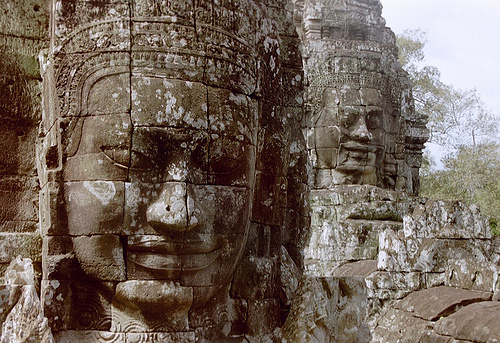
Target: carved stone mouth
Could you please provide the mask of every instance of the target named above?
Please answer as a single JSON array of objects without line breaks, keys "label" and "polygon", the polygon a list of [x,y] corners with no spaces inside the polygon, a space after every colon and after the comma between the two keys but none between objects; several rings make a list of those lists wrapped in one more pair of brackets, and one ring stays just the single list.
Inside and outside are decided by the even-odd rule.
[{"label": "carved stone mouth", "polygon": [[206,268],[210,265],[218,258],[221,252],[221,248],[216,237],[208,236],[213,239],[202,240],[198,238],[179,240],[172,240],[159,236],[129,236],[126,249],[128,261],[149,270],[195,272]]},{"label": "carved stone mouth", "polygon": [[353,141],[348,141],[350,142],[342,143],[341,145],[341,149],[344,148],[345,150],[354,151],[364,152],[366,153],[371,152],[373,153],[380,149],[381,148],[379,148],[375,146],[361,143]]},{"label": "carved stone mouth", "polygon": [[212,235],[203,236],[203,239],[197,237],[193,238],[182,236],[170,239],[166,237],[149,235],[142,236],[132,236],[128,237],[127,246],[127,251],[142,252],[146,252],[176,255],[203,254],[211,253],[219,248],[218,240],[216,236]]},{"label": "carved stone mouth", "polygon": [[173,272],[177,271],[184,272],[196,272],[207,268],[219,257],[221,250],[218,249],[210,253],[198,254],[172,255],[173,254],[164,254],[149,252],[130,252],[127,258],[128,261],[148,270],[169,271]]}]

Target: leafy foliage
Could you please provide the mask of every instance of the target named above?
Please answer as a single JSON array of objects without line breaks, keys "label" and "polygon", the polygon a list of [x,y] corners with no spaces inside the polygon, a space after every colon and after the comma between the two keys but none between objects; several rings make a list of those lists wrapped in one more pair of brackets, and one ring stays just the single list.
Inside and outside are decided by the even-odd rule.
[{"label": "leafy foliage", "polygon": [[413,87],[416,110],[429,117],[430,142],[438,144],[447,150],[456,149],[465,144],[478,144],[492,139],[498,131],[498,124],[493,114],[487,110],[476,89],[468,90],[455,89],[453,86],[444,84],[440,79],[441,75],[439,70],[433,66],[422,66],[425,56],[423,50],[427,41],[425,32],[418,30],[407,30],[397,37],[397,43],[399,50],[399,60],[403,67],[409,74]]},{"label": "leafy foliage", "polygon": [[398,36],[399,60],[405,70],[409,73],[413,86],[416,109],[429,117],[430,141],[439,145],[447,154],[442,160],[443,168],[438,170],[430,152],[426,149],[421,170],[421,195],[441,199],[460,199],[470,203],[478,203],[485,214],[489,215],[493,233],[500,234],[498,224],[500,220],[500,146],[497,142],[498,125],[497,120],[493,114],[487,110],[476,90],[460,90],[445,84],[440,79],[440,71],[434,66],[422,66],[425,57],[424,52],[426,34],[420,30],[408,30]]}]

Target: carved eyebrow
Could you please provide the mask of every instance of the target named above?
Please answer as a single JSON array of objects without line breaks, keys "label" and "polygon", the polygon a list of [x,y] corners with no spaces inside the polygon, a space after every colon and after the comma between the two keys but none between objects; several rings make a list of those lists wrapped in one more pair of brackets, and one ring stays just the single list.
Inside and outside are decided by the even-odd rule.
[{"label": "carved eyebrow", "polygon": [[[133,171],[141,171],[150,169],[156,166],[153,159],[140,151],[132,150],[127,149],[129,148],[117,147],[101,146],[100,148],[101,152],[110,163],[119,168],[123,169],[127,169]],[[112,153],[110,157],[109,152],[114,152],[116,151],[128,153],[128,158],[127,165],[124,164],[115,160],[115,157]],[[135,156],[139,156],[142,162],[148,165],[143,168],[132,166],[132,160]]]},{"label": "carved eyebrow", "polygon": [[109,151],[121,150],[123,151],[128,150],[128,149],[117,147],[101,146],[100,148],[101,152],[106,158],[107,160],[115,166],[122,169],[127,169],[130,167],[127,165],[125,165],[116,161],[113,157],[108,154]]},{"label": "carved eyebrow", "polygon": [[137,128],[144,128],[138,132],[146,137],[150,140],[160,139],[167,142],[169,141],[176,142],[184,142],[193,141],[201,139],[208,137],[208,132],[204,130],[190,129],[183,128],[161,127],[150,127],[142,126]]},{"label": "carved eyebrow", "polygon": [[189,133],[181,132],[181,130],[184,131],[184,129],[161,128],[155,127],[153,127],[143,131],[148,132],[150,137],[154,137],[154,136],[158,135],[163,139],[165,139],[169,141],[186,141],[192,138],[194,136],[193,135]]}]

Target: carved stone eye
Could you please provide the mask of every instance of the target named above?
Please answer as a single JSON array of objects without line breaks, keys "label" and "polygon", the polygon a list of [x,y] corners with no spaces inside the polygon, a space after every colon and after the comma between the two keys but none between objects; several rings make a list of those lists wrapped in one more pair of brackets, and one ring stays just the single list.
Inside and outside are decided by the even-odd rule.
[{"label": "carved stone eye", "polygon": [[130,151],[124,148],[117,148],[101,147],[101,151],[110,162],[114,165],[120,168],[134,170],[149,170],[157,167],[157,165],[153,158],[148,156],[142,152],[136,151]]},{"label": "carved stone eye", "polygon": [[383,116],[383,112],[378,110],[373,110],[368,112],[365,118],[367,128],[374,129],[378,128],[382,128],[383,124],[383,119],[382,121]]},{"label": "carved stone eye", "polygon": [[157,165],[156,161],[151,157],[147,156],[147,155],[138,151],[131,151],[130,162],[130,169],[133,170],[148,170],[153,169],[158,166]]},{"label": "carved stone eye", "polygon": [[341,117],[341,121],[342,125],[346,128],[348,128],[354,125],[358,116],[358,113],[352,112],[345,112]]},{"label": "carved stone eye", "polygon": [[240,166],[240,164],[238,160],[237,159],[225,156],[226,157],[222,156],[221,157],[214,159],[210,164],[210,173],[213,174],[218,174],[220,175],[225,174],[229,174],[236,171]]}]

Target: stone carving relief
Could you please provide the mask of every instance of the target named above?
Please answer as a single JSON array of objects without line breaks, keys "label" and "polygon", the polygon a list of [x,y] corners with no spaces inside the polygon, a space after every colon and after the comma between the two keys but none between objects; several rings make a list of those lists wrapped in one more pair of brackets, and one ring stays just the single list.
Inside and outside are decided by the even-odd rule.
[{"label": "stone carving relief", "polygon": [[54,341],[47,319],[44,316],[43,306],[40,301],[37,290],[38,285],[36,274],[31,260],[27,258],[24,259],[19,256],[10,263],[6,270],[0,288],[0,319],[1,323],[0,334],[0,342],[30,342],[53,343]]},{"label": "stone carving relief", "polygon": [[[12,140],[29,131],[18,147],[36,157],[38,177],[21,152],[1,166],[0,197],[9,199],[13,183],[22,184],[24,195],[0,206],[1,235],[0,273],[16,252],[34,260],[17,258],[5,273],[0,315],[2,341],[81,342],[385,342],[421,336],[422,340],[442,341],[451,338],[479,341],[476,331],[465,333],[456,329],[476,312],[475,325],[497,334],[488,318],[498,307],[498,239],[491,238],[487,221],[474,206],[416,198],[422,147],[427,138],[425,118],[415,113],[409,79],[398,64],[394,34],[385,25],[380,0],[48,0],[47,11],[42,0],[23,1],[16,7],[0,4],[1,83],[11,88],[0,94],[9,124],[1,130]],[[29,56],[29,62],[47,45],[40,59],[43,82],[43,108],[36,153],[32,150],[39,118],[38,69],[29,64],[9,75],[12,66],[21,67],[13,56]],[[18,28],[5,25],[5,18],[16,16],[18,12],[40,25],[25,26],[32,42],[24,53]],[[34,278],[42,262],[40,291]],[[50,45],[46,24],[50,7]],[[39,177],[39,212],[36,205]]]},{"label": "stone carving relief", "polygon": [[[286,254],[288,263],[301,265],[299,221],[307,228],[307,211],[303,200],[306,189],[305,164],[289,170],[305,150],[289,148],[304,145],[300,130],[302,103],[295,101],[282,104],[283,93],[293,87],[280,87],[281,76],[293,74],[294,69],[280,64],[291,60],[280,56],[280,28],[286,23],[273,20],[267,13],[283,11],[252,1],[174,1],[136,0],[119,2],[53,1],[51,49],[44,59],[44,109],[38,162],[41,187],[41,221],[43,236],[43,267],[42,298],[56,341],[75,339],[81,342],[114,341],[244,341],[246,337],[272,336],[275,329],[281,325],[289,305],[280,305],[280,289],[298,281],[280,277],[282,250]],[[287,202],[287,194],[292,192],[295,200]],[[300,59],[296,79],[301,80]],[[300,94],[301,83],[296,81],[295,87]]]},{"label": "stone carving relief", "polygon": [[425,119],[415,113],[409,80],[397,61],[397,54],[394,34],[385,25],[385,21],[381,16],[381,5],[379,1],[302,1],[301,15],[301,34],[305,42],[303,50],[306,77],[308,82],[308,148],[313,167],[312,183],[314,188],[328,189],[340,185],[365,184],[414,194],[418,194],[418,171],[421,161],[421,151],[427,138]]}]

